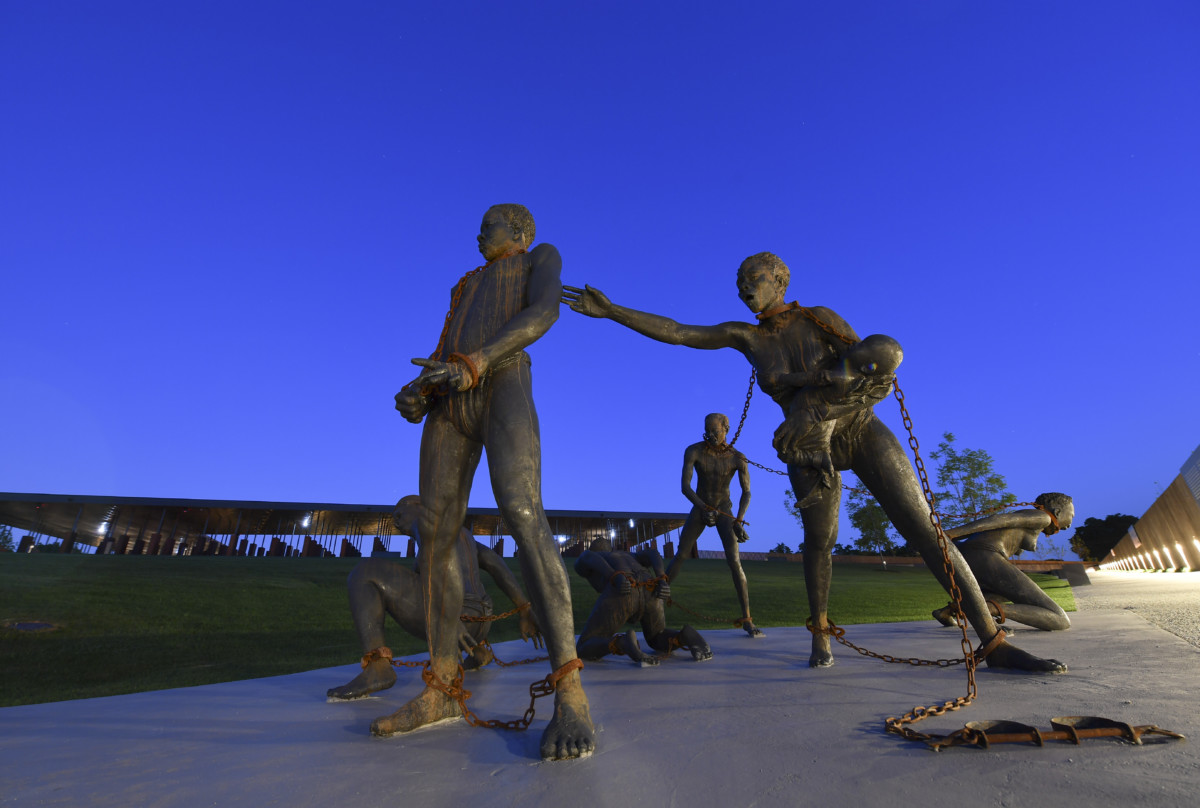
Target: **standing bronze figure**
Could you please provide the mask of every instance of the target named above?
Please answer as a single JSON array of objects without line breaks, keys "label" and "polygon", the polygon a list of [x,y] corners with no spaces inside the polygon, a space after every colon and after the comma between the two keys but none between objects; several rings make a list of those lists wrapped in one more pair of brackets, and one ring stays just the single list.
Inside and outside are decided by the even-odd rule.
[{"label": "standing bronze figure", "polygon": [[[533,399],[529,355],[523,350],[547,332],[559,315],[561,259],[554,246],[543,243],[529,250],[535,235],[534,219],[522,205],[503,204],[487,209],[477,240],[487,264],[467,274],[454,288],[441,339],[431,358],[411,360],[425,369],[396,395],[396,408],[413,424],[425,419],[420,450],[420,556],[432,674],[444,685],[456,677],[463,588],[461,569],[454,556],[458,532],[464,522],[472,481],[483,450],[487,451],[493,492],[501,514],[518,544],[521,570],[556,676],[554,713],[540,743],[544,759],[566,759],[590,754],[594,749],[594,730],[575,652],[569,583],[541,501],[540,431]],[[371,730],[380,736],[403,732],[462,715],[459,703],[441,688],[430,686],[394,714],[376,719]]]},{"label": "standing bronze figure", "polygon": [[[566,287],[563,298],[577,313],[610,319],[658,341],[701,349],[732,348],[742,353],[756,370],[759,387],[780,406],[786,418],[772,441],[796,491],[811,489],[815,470],[809,462],[797,463],[806,447],[812,424],[793,409],[793,401],[801,389],[789,384],[788,375],[830,369],[840,364],[848,346],[837,334],[857,343],[857,335],[836,313],[824,307],[804,308],[784,301],[791,274],[785,264],[770,252],[748,257],[737,270],[738,296],[757,317],[758,323],[728,322],[711,326],[684,325],[668,318],[615,305],[599,289]],[[833,664],[828,629],[827,608],[840,501],[840,470],[851,469],[873,494],[902,536],[919,551],[931,571],[948,591],[950,583],[928,509],[910,462],[896,437],[874,414],[871,406],[889,394],[891,376],[876,374],[869,384],[844,400],[828,403],[824,419],[835,421],[829,443],[835,481],[829,488],[820,487],[812,501],[800,508],[804,535],[804,566],[811,615],[815,628],[809,665],[817,668]],[[961,554],[951,546],[948,553],[961,589],[966,616],[984,645],[993,644],[985,659],[990,666],[1059,672],[1067,670],[1060,661],[1040,659],[1004,641]]]},{"label": "standing bronze figure", "polygon": [[[665,572],[669,580],[674,581],[692,552],[698,538],[706,527],[716,527],[732,577],[741,612],[740,626],[752,637],[761,637],[764,633],[752,623],[746,579],[740,561],[738,544],[747,540],[744,522],[751,495],[747,459],[725,441],[729,428],[728,417],[720,413],[712,413],[705,417],[704,440],[685,449],[681,483],[682,493],[693,505],[681,530],[678,551]],[[736,472],[742,492],[736,515],[732,511],[730,483]],[[697,480],[696,490],[692,488],[693,475]]]}]

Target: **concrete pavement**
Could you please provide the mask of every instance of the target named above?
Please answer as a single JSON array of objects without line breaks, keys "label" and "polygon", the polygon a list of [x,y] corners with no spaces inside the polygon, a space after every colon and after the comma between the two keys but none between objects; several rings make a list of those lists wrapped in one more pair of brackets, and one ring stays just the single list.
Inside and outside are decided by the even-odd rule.
[{"label": "concrete pavement", "polygon": [[[970,708],[917,725],[924,732],[950,732],[969,720],[1010,719],[1048,729],[1054,715],[1094,715],[1181,731],[1193,740],[1133,746],[1113,740],[933,752],[883,732],[884,717],[956,697],[966,691],[963,668],[937,669],[883,664],[836,645],[837,665],[820,671],[806,668],[808,633],[802,628],[773,628],[756,641],[735,630],[705,632],[716,658],[702,664],[679,652],[656,668],[640,669],[619,658],[589,664],[584,675],[598,729],[598,751],[588,759],[548,764],[537,759],[538,740],[550,707],[542,707],[527,734],[477,729],[459,722],[392,739],[374,739],[366,731],[373,717],[390,712],[421,688],[417,674],[403,671],[395,689],[356,702],[326,703],[325,690],[352,677],[357,664],[257,680],[0,710],[0,805],[199,806],[569,805],[628,806],[918,805],[939,808],[972,803],[1009,806],[1149,804],[1159,808],[1195,806],[1200,777],[1195,745],[1200,732],[1194,689],[1200,678],[1200,649],[1123,607],[1088,608],[1120,590],[1122,579],[1100,574],[1093,586],[1076,590],[1085,610],[1072,614],[1073,629],[1058,634],[1016,628],[1015,642],[1033,653],[1065,660],[1072,671],[1058,676],[979,670],[979,699]],[[849,626],[847,638],[875,650],[902,656],[957,657],[959,632],[929,622]],[[545,663],[527,668],[489,669],[468,677],[472,709],[484,717],[516,718],[528,705],[528,684],[548,672]],[[526,654],[520,642],[497,646],[502,659]]]}]

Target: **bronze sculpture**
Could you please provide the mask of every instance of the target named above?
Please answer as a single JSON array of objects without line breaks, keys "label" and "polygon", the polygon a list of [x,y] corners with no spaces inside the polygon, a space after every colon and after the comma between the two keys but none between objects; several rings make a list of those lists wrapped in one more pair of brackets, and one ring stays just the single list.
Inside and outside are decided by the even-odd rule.
[{"label": "bronze sculpture", "polygon": [[[805,308],[784,302],[790,274],[786,265],[772,253],[760,253],[747,258],[738,269],[738,296],[756,316],[759,323],[728,322],[712,326],[684,325],[668,318],[615,305],[599,289],[566,287],[562,300],[584,315],[611,319],[657,341],[703,349],[733,348],[745,355],[757,373],[759,387],[778,403],[786,416],[772,442],[781,460],[788,464],[789,477],[795,489],[805,489],[808,467],[796,464],[810,429],[791,405],[800,389],[788,384],[788,375],[835,368],[848,349],[845,340],[858,341],[850,325],[826,307]],[[888,395],[891,377],[875,376],[850,399],[829,403],[824,419],[834,421],[830,444],[833,468],[852,470],[877,499],[901,535],[916,548],[944,588],[950,588],[935,530],[930,522],[928,508],[910,462],[895,435],[873,415],[872,405]],[[822,667],[833,664],[828,628],[827,609],[840,496],[840,475],[835,470],[833,486],[818,491],[812,502],[800,509],[804,535],[804,566],[810,610],[814,628],[809,666]],[[1060,661],[1039,659],[1005,641],[961,555],[951,545],[947,551],[961,589],[965,614],[986,649],[989,666],[1056,672],[1067,670]]]},{"label": "bronze sculpture", "polygon": [[[362,671],[347,684],[327,690],[327,697],[336,700],[356,699],[393,686],[396,676],[391,662],[392,652],[384,643],[385,615],[390,615],[405,632],[427,641],[420,568],[411,569],[385,558],[368,558],[357,564],[347,580],[350,608],[363,651]],[[496,553],[474,539],[471,533],[464,528],[459,531],[455,561],[460,565],[464,587],[463,614],[474,617],[493,615],[492,604],[480,576],[480,570],[487,572],[519,611],[521,635],[539,647],[542,643],[536,620],[516,578]],[[490,647],[485,643],[491,622],[461,623],[457,647],[466,654],[461,663],[468,670],[486,665],[492,658]],[[418,538],[419,496],[407,496],[400,500],[393,513],[393,522],[401,534]]]},{"label": "bronze sculpture", "polygon": [[[674,581],[705,527],[716,526],[722,544],[742,613],[740,624],[750,637],[761,637],[764,633],[754,625],[751,617],[746,579],[740,560],[738,544],[747,540],[744,521],[751,495],[747,460],[741,453],[725,442],[730,427],[728,418],[719,412],[706,415],[704,441],[688,446],[684,456],[681,485],[682,493],[693,505],[680,532],[679,549],[666,571],[669,580]],[[730,483],[736,472],[742,492],[736,515],[732,511]],[[692,488],[693,474],[697,480],[696,490]]]},{"label": "bronze sculpture", "polygon": [[[1026,550],[1036,551],[1039,533],[1050,535],[1070,527],[1074,517],[1073,500],[1062,493],[1042,493],[1034,502],[1040,507],[992,515],[946,531],[947,536],[952,538],[974,575],[985,598],[998,616],[1045,631],[1065,630],[1070,627],[1070,621],[1063,609],[1022,571],[1009,562],[1009,558]],[[957,625],[953,603],[933,612],[933,617],[944,625]]]},{"label": "bronze sculpture", "polygon": [[836,471],[832,463],[831,442],[835,420],[828,418],[831,409],[841,403],[854,400],[866,403],[878,384],[890,384],[902,359],[902,350],[894,339],[877,333],[847,347],[839,363],[832,367],[814,371],[786,374],[776,383],[797,388],[787,413],[796,421],[798,437],[793,453],[792,464],[798,467],[794,476],[801,478],[802,484],[792,490],[799,508],[815,503],[820,488],[833,488]]},{"label": "bronze sculpture", "polygon": [[487,450],[493,492],[500,512],[518,544],[521,570],[554,670],[554,712],[540,742],[543,759],[566,759],[590,754],[594,749],[594,730],[573,644],[574,636],[569,583],[541,501],[540,430],[533,402],[530,360],[524,349],[548,331],[558,317],[561,259],[555,247],[544,243],[530,249],[535,233],[534,219],[522,205],[493,205],[484,215],[477,242],[487,264],[467,274],[455,286],[441,339],[431,358],[411,360],[425,369],[396,395],[396,408],[412,423],[424,422],[420,452],[420,556],[432,674],[441,687],[431,685],[392,716],[379,717],[371,727],[376,735],[391,735],[462,715],[459,704],[444,689],[456,676],[459,623],[463,593],[461,570],[454,560],[455,539],[464,519],[473,477],[483,450]]},{"label": "bronze sculpture", "polygon": [[576,651],[582,659],[595,660],[613,652],[627,656],[635,663],[644,667],[658,664],[659,658],[642,652],[633,628],[621,634],[620,629],[627,624],[640,623],[643,636],[651,647],[664,655],[679,647],[689,651],[696,661],[712,659],[710,646],[695,629],[686,624],[680,631],[666,629],[663,602],[670,597],[670,588],[660,555],[655,550],[644,550],[634,553],[613,550],[608,539],[598,539],[576,560],[575,571],[589,581],[599,596],[579,637]]}]

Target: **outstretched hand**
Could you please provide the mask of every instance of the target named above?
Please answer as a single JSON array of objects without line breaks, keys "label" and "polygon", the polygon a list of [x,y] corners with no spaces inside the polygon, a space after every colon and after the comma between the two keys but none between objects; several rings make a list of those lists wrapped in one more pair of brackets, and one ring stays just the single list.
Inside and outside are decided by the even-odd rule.
[{"label": "outstretched hand", "polygon": [[614,306],[604,293],[587,285],[583,289],[564,285],[561,301],[569,305],[572,310],[590,317],[601,318],[610,317]]}]

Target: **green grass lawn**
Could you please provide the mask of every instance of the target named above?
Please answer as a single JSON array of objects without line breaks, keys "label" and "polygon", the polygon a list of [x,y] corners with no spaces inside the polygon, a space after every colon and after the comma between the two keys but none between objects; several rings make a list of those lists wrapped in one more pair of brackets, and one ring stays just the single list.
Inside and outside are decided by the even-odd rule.
[{"label": "green grass lawn", "polygon": [[[0,707],[189,686],[297,672],[355,662],[361,654],[348,609],[345,580],[357,559],[253,558],[0,554],[0,620],[47,621],[60,628],[36,633],[0,630]],[[835,566],[829,618],[840,625],[929,619],[931,610],[946,604],[947,596],[924,569],[881,570],[876,567]],[[676,608],[667,608],[668,626],[677,627],[686,621],[699,628],[727,628],[739,614],[725,561],[692,559],[672,587],[675,601],[714,620],[698,619]],[[803,625],[807,612],[801,563],[742,562],[749,582],[753,617],[759,626]],[[582,628],[596,596],[585,581],[570,571],[576,629]],[[1033,578],[1068,612],[1076,607],[1066,581],[1037,574]],[[389,619],[387,642],[398,656],[423,652],[425,644],[401,632]],[[496,642],[517,638],[515,619],[494,624],[490,638]],[[484,575],[499,613],[510,605]]]}]

